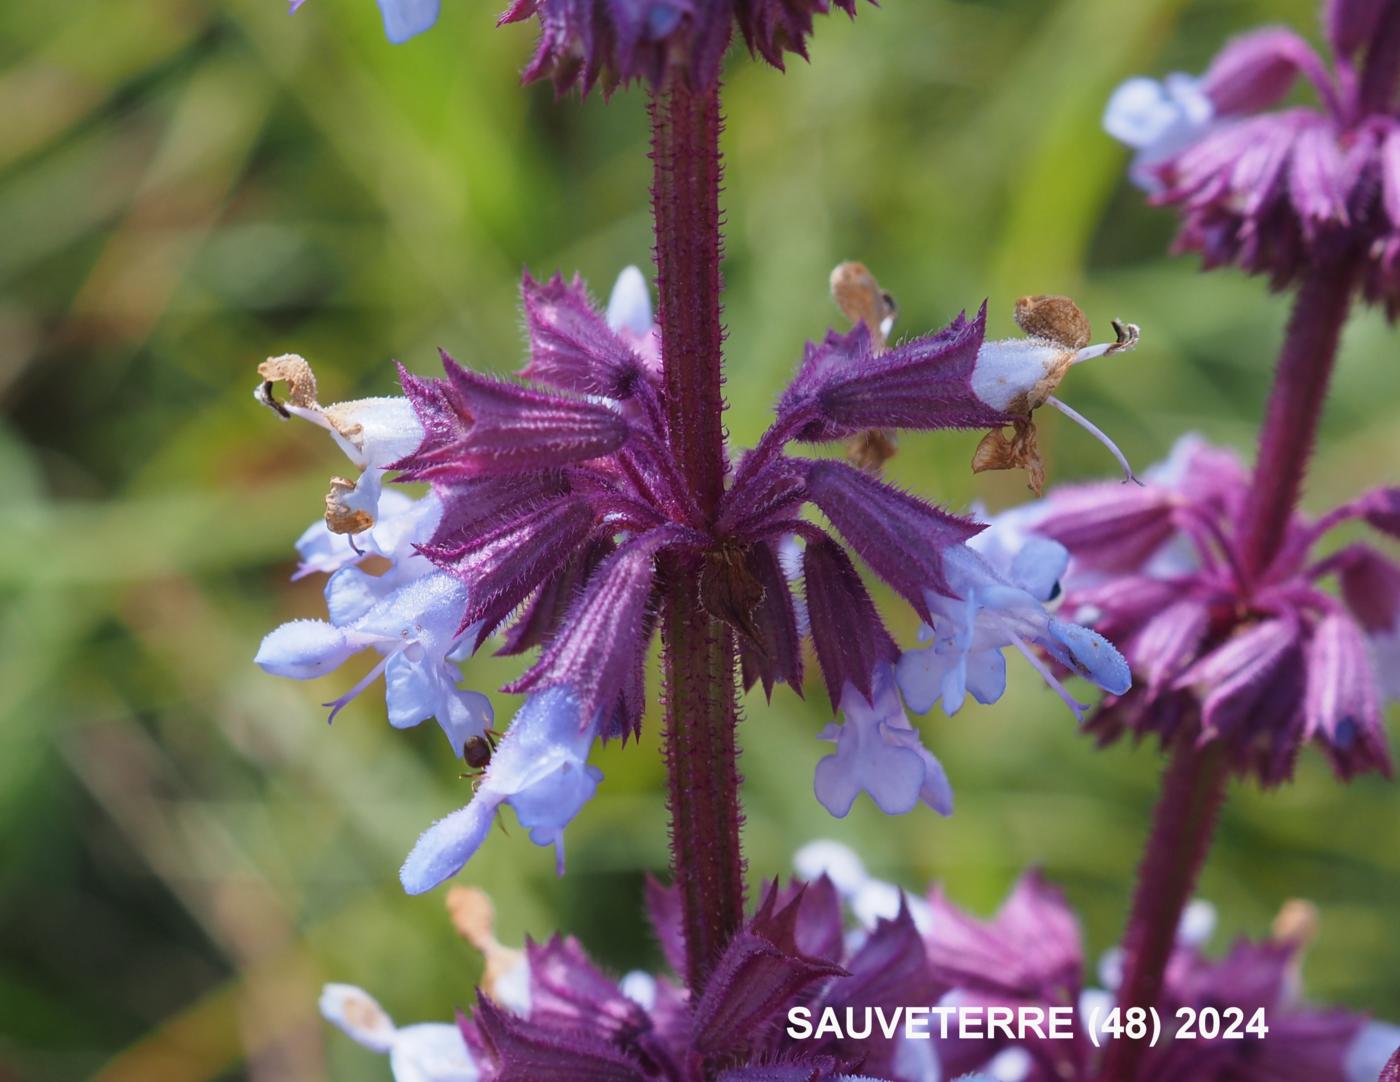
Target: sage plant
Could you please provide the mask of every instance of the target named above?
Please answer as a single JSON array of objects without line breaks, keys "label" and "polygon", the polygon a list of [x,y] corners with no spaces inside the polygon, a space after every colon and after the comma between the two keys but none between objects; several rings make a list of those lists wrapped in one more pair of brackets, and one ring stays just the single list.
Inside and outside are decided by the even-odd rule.
[{"label": "sage plant", "polygon": [[[1108,435],[1056,396],[1074,365],[1134,349],[1140,329],[1115,319],[1113,339],[1095,345],[1087,316],[1066,297],[1026,296],[1014,308],[1023,338],[985,340],[986,305],[932,333],[891,340],[895,307],[865,266],[842,264],[831,289],[850,326],[807,344],[759,442],[739,452],[725,440],[719,70],[736,29],[752,54],[781,69],[833,6],[855,16],[854,0],[515,0],[499,21],[537,23],[540,41],[524,77],[587,94],[643,83],[650,95],[655,292],[638,269],[625,269],[602,307],[577,278],[523,276],[521,295],[530,361],[514,380],[483,373],[443,352],[441,378],[399,366],[403,395],[322,406],[310,364],[288,353],[261,365],[258,398],[279,414],[325,427],[359,473],[330,479],[324,518],[298,540],[299,575],[326,574],[326,619],[294,620],[266,636],[256,660],[269,673],[318,677],[362,650],[381,658],[366,678],[329,704],[332,715],[382,676],[389,723],[404,728],[434,718],[477,779],[470,803],[426,829],[401,869],[409,893],[428,892],[462,871],[506,808],[564,872],[565,830],[604,780],[588,759],[594,743],[637,736],[648,700],[646,657],[660,637],[671,844],[670,885],[650,884],[647,905],[672,973],[608,978],[571,939],[513,950],[496,942],[482,894],[448,894],[458,928],[487,958],[481,999],[458,1024],[400,1027],[362,990],[329,985],[323,1013],[406,1079],[934,1082],[962,1070],[1013,1082],[1205,1082],[1282,1077],[1371,1082],[1397,1031],[1299,1002],[1296,969],[1307,931],[1295,918],[1215,963],[1201,954],[1188,907],[1231,774],[1285,781],[1303,743],[1320,744],[1341,777],[1391,768],[1381,717],[1400,644],[1400,566],[1365,541],[1324,556],[1315,549],[1331,529],[1355,520],[1400,537],[1400,489],[1376,489],[1314,520],[1296,508],[1343,322],[1357,294],[1396,310],[1400,289],[1400,1],[1334,0],[1325,11],[1335,70],[1288,30],[1261,31],[1227,47],[1203,79],[1131,80],[1111,100],[1105,127],[1136,150],[1132,178],[1184,217],[1178,244],[1298,293],[1253,470],[1193,438],[1140,478]],[[1102,740],[1153,733],[1172,755],[1124,942],[1100,988],[1088,987],[1077,926],[1058,892],[1029,872],[991,923],[867,877],[854,854],[825,846],[799,853],[797,883],[771,880],[746,916],[736,733],[740,689],[802,688],[808,642],[839,721],[818,735],[835,746],[815,769],[814,798],[839,817],[864,793],[887,814],[953,810],[951,783],[907,714],[996,702],[1006,688],[1006,652],[1019,654]],[[1083,1028],[1070,1043],[914,1042],[885,1035],[796,1037],[779,1025],[791,1012],[945,1004],[1068,1005],[1090,1030],[1115,995],[1122,1011],[1208,1004],[1269,1013],[1263,1047],[1175,1041],[1158,1051],[1130,1034],[1099,1048]],[[1037,496],[1047,481],[1035,414],[1046,404],[1088,430],[1119,463],[1121,481],[1053,489],[1044,500],[979,523],[880,479],[901,430],[977,430],[971,469],[1022,469]],[[471,680],[471,656],[489,642],[530,660],[504,691],[524,697],[503,733]],[[921,643],[897,645],[867,589],[860,568],[884,580],[922,620]],[[399,41],[433,25],[437,0],[380,0],[388,37]],[[1300,75],[1314,83],[1323,108],[1270,111]],[[1106,693],[1093,714],[1064,681],[1074,675]],[[411,500],[387,481],[427,482],[428,494]],[[799,448],[844,444],[847,462]]]}]

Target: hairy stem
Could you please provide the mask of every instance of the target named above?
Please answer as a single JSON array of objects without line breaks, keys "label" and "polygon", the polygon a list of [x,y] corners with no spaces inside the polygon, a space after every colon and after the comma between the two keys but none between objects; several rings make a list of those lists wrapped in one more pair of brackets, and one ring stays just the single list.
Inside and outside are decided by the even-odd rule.
[{"label": "hairy stem", "polygon": [[698,94],[686,88],[682,79],[674,79],[668,89],[651,100],[653,183],[652,197],[668,438],[704,513],[712,516],[723,494],[726,465],[723,432],[721,286],[722,241],[719,202],[721,163],[718,141],[721,126],[718,91]]},{"label": "hairy stem", "polygon": [[[662,619],[666,696],[666,735],[673,878],[681,897],[689,986],[697,997],[717,958],[742,924],[744,904],[736,734],[738,716],[734,638],[728,627],[712,618],[700,604],[699,563],[675,558],[662,567],[665,584]],[[721,125],[718,92],[696,93],[675,78],[651,103],[655,246],[662,341],[667,439],[702,519],[712,522],[723,494],[727,467],[724,442],[719,200],[721,167],[718,139]]]},{"label": "hairy stem", "polygon": [[[1245,513],[1240,574],[1246,588],[1258,580],[1280,553],[1289,520],[1295,510],[1315,442],[1342,331],[1350,306],[1359,262],[1351,252],[1341,251],[1312,265],[1298,289],[1280,355],[1259,444],[1254,480]],[[1143,859],[1124,941],[1124,971],[1117,1002],[1122,1009],[1157,1005],[1183,910],[1195,887],[1213,838],[1215,823],[1227,792],[1228,765],[1218,744],[1197,748],[1194,725],[1177,737]],[[1122,1038],[1109,1044],[1099,1075],[1101,1082],[1132,1082],[1147,1044]]]},{"label": "hairy stem", "polygon": [[1314,264],[1299,287],[1277,365],[1276,374],[1259,443],[1254,478],[1245,515],[1242,557],[1244,574],[1253,581],[1268,568],[1281,549],[1287,523],[1296,506],[1313,448],[1328,390],[1342,328],[1349,311],[1359,260],[1351,256]]},{"label": "hairy stem", "polygon": [[[1228,774],[1224,755],[1217,743],[1198,750],[1193,729],[1179,735],[1164,778],[1139,876],[1123,945],[1123,975],[1117,998],[1120,1009],[1155,1006],[1159,1002],[1165,970],[1174,946],[1182,912],[1193,893],[1213,836],[1214,826],[1226,794]],[[1099,1074],[1100,1082],[1131,1082],[1148,1044],[1123,1037],[1109,1042]]]},{"label": "hairy stem", "polygon": [[677,566],[671,574],[662,625],[666,675],[666,736],[673,880],[681,894],[689,987],[698,996],[717,958],[742,924],[744,904],[736,736],[738,712],[734,688],[735,658],[733,635],[727,626],[709,617],[698,603],[698,583],[694,571]]}]

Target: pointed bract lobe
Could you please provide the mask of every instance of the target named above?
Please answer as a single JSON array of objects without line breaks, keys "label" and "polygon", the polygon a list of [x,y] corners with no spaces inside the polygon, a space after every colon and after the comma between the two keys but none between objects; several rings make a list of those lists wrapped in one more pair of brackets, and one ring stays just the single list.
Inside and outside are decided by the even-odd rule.
[{"label": "pointed bract lobe", "polygon": [[640,1006],[622,994],[615,983],[595,966],[575,938],[555,935],[546,944],[526,943],[526,955],[529,967],[530,1003],[529,1019],[534,1023],[561,1028],[578,1027],[600,1035],[614,1045],[625,1045],[651,1026],[650,1020]]},{"label": "pointed bract lobe", "polygon": [[488,476],[504,476],[547,470],[604,456],[619,449],[629,438],[628,422],[616,409],[599,402],[543,392],[465,369],[443,352],[447,381],[422,381],[403,371],[400,378],[426,433],[419,449],[392,465],[404,479],[441,481]]},{"label": "pointed bract lobe", "polygon": [[481,1058],[493,1082],[640,1082],[645,1077],[640,1064],[603,1037],[588,1030],[578,1029],[563,1030],[521,1018],[502,1010],[486,996],[479,1000],[472,1020],[483,1045]]},{"label": "pointed bract lobe", "polygon": [[504,634],[505,642],[496,653],[502,656],[518,655],[547,642],[562,624],[569,606],[597,567],[616,547],[612,539],[595,537],[549,577],[528,602],[517,619]]},{"label": "pointed bract lobe", "polygon": [[1367,642],[1353,620],[1343,614],[1332,614],[1323,618],[1313,631],[1307,649],[1306,736],[1310,738],[1320,732],[1337,771],[1346,780],[1365,768],[1374,768],[1389,776],[1390,768],[1379,695]]},{"label": "pointed bract lobe", "polygon": [[985,304],[971,323],[961,314],[940,332],[905,342],[876,356],[868,330],[862,322],[845,336],[831,331],[820,345],[808,345],[799,371],[779,403],[779,415],[806,418],[796,437],[812,441],[843,439],[870,428],[935,429],[993,427],[1011,422],[1004,411],[989,406],[972,391],[972,374],[985,329]]},{"label": "pointed bract lobe", "polygon": [[604,727],[620,707],[621,698],[649,641],[652,624],[648,614],[652,598],[655,553],[677,539],[667,528],[638,536],[624,543],[597,567],[584,590],[569,609],[562,626],[536,664],[507,689],[514,692],[568,686],[578,696],[587,724],[598,714]]},{"label": "pointed bract lobe", "polygon": [[1081,982],[1082,948],[1078,924],[1058,888],[1046,883],[1037,871],[1023,875],[993,918],[983,922],[953,906],[939,889],[928,898],[934,912],[925,942],[932,972],[941,982],[985,995],[1052,1002],[1075,1002]]},{"label": "pointed bract lobe", "polygon": [[753,622],[758,633],[756,642],[740,641],[740,649],[745,690],[760,680],[770,701],[775,683],[785,683],[801,696],[803,671],[802,642],[793,595],[773,544],[769,542],[758,542],[749,549],[747,560],[750,571],[762,590],[762,597],[753,612]]},{"label": "pointed bract lobe", "polygon": [[521,287],[531,358],[521,376],[565,390],[617,399],[630,398],[643,375],[644,365],[633,349],[594,307],[580,278],[568,284],[557,274],[542,285],[526,274]]},{"label": "pointed bract lobe", "polygon": [[840,704],[848,684],[870,700],[875,669],[882,663],[891,664],[898,658],[898,649],[883,624],[870,596],[848,556],[833,539],[809,540],[803,554],[803,568],[806,602],[815,649],[832,704]]},{"label": "pointed bract lobe", "polygon": [[1253,705],[1264,693],[1270,676],[1299,644],[1299,629],[1293,621],[1285,619],[1268,619],[1238,633],[1226,643],[1206,655],[1179,676],[1176,681],[1176,687],[1198,689],[1204,693],[1202,724],[1207,734],[1217,734],[1238,725]]},{"label": "pointed bract lobe", "polygon": [[792,1001],[799,992],[826,978],[843,975],[847,972],[835,959],[805,955],[798,946],[796,932],[804,899],[801,893],[779,906],[777,883],[770,886],[758,911],[730,942],[714,968],[694,1009],[693,1045],[700,1052],[710,1056],[741,1051],[760,1033],[766,1031],[783,1006]]},{"label": "pointed bract lobe", "polygon": [[982,529],[982,525],[941,511],[916,497],[877,480],[865,472],[836,461],[805,462],[806,495],[822,511],[865,563],[907,600],[923,618],[930,619],[925,596],[927,590],[945,594],[949,590],[942,564],[942,553],[947,547],[964,543]]},{"label": "pointed bract lobe", "polygon": [[462,543],[426,545],[422,551],[435,565],[469,585],[471,599],[461,618],[463,627],[481,621],[488,635],[536,589],[570,559],[588,541],[597,525],[595,512],[587,500],[576,497],[544,505],[534,511],[504,521],[496,528]]}]

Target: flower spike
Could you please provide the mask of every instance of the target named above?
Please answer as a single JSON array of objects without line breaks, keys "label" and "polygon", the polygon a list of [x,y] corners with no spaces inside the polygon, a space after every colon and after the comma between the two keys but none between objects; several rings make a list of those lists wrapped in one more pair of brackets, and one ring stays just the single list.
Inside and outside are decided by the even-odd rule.
[{"label": "flower spike", "polygon": [[[792,441],[835,441],[879,430],[993,426],[1016,420],[1064,373],[1042,369],[1015,403],[985,401],[985,308],[936,332],[889,347],[894,305],[865,267],[846,263],[832,275],[832,291],[854,328],[808,348],[767,433],[724,480],[715,508],[703,508],[675,443],[647,282],[635,267],[621,275],[603,314],[578,279],[523,280],[521,295],[532,354],[519,382],[471,371],[442,354],[445,378],[425,379],[399,368],[404,397],[321,408],[309,365],[289,356],[264,365],[262,397],[273,409],[327,426],[365,475],[343,486],[368,511],[353,542],[320,525],[302,536],[299,575],[327,571],[327,621],[297,621],[269,634],[256,660],[269,672],[305,679],[335,668],[351,654],[373,648],[381,660],[362,681],[331,704],[336,712],[382,674],[390,722],[403,728],[432,716],[479,773],[471,803],[426,831],[402,868],[406,890],[424,892],[458,871],[478,849],[503,806],[510,805],[536,844],[553,846],[562,869],[564,829],[594,792],[601,776],[587,761],[593,742],[639,735],[647,699],[647,656],[676,567],[694,577],[694,604],[731,633],[744,685],[803,687],[803,639],[810,636],[830,699],[845,720],[821,734],[836,745],[817,770],[815,793],[833,815],[845,815],[862,790],[893,815],[924,805],[946,816],[953,806],[947,775],[905,716],[901,692],[920,711],[939,699],[951,713],[968,697],[993,702],[1005,688],[1004,648],[1016,646],[1076,710],[1080,708],[1058,682],[1064,669],[1119,695],[1130,685],[1123,659],[1102,637],[1044,609],[1064,571],[1064,549],[1048,539],[1022,544],[996,567],[975,552],[984,529],[843,462],[791,457]],[[527,696],[497,745],[486,698],[460,687],[459,664],[499,631],[505,656],[538,649],[538,656],[503,691]],[[1136,329],[1122,328],[1117,344],[1090,348],[1087,324],[1072,305],[1041,297],[1020,313],[1026,332],[1057,351],[1055,366],[1132,346]],[[902,658],[850,556],[832,536],[804,517],[810,505],[923,619],[931,644]],[[386,469],[433,489],[419,500],[380,491]],[[387,560],[388,571],[370,574],[370,556]],[[271,395],[273,380],[288,384],[286,400]],[[1319,705],[1319,726],[1340,727]],[[1144,521],[1163,513],[1155,506],[1136,511]]]},{"label": "flower spike", "polygon": [[448,379],[425,388],[423,380],[405,379],[405,389],[427,433],[421,447],[392,466],[401,471],[401,479],[428,480],[445,476],[504,476],[531,472],[602,457],[621,448],[631,433],[626,419],[609,404],[542,392],[468,370],[443,351],[442,360]]},{"label": "flower spike", "polygon": [[[644,363],[633,348],[590,303],[583,282],[576,277],[569,285],[558,274],[542,285],[526,274],[521,285],[532,359],[521,374],[525,378],[565,390],[622,400],[631,396],[644,376]],[[610,309],[609,318],[631,319],[630,310],[624,314],[620,300],[616,315]],[[648,310],[641,333],[648,331],[651,317]],[[640,286],[645,298],[645,281]]]}]

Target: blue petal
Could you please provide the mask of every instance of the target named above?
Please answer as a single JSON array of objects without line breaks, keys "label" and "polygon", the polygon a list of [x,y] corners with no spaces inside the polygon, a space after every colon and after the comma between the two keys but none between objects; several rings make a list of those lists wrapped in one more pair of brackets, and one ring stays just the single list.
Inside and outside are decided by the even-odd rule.
[{"label": "blue petal", "polygon": [[265,636],[255,657],[255,663],[271,674],[299,679],[312,679],[334,670],[355,653],[378,640],[376,636],[349,632],[324,621],[304,619],[285,623]]},{"label": "blue petal", "polygon": [[945,676],[954,665],[958,656],[954,653],[938,654],[933,647],[905,651],[897,663],[896,676],[900,690],[907,705],[915,712],[921,714],[929,712],[942,694]]},{"label": "blue petal", "polygon": [[399,44],[431,28],[437,20],[439,13],[439,0],[379,0],[386,35],[392,43]]},{"label": "blue petal", "polygon": [[411,660],[407,651],[400,651],[390,658],[385,668],[386,702],[388,719],[393,727],[401,729],[415,726],[436,713],[440,687],[427,661],[418,650],[419,660]]},{"label": "blue petal", "polygon": [[470,805],[437,822],[423,834],[401,870],[401,880],[410,894],[426,891],[459,872],[481,844],[500,805],[509,802],[537,845],[560,845],[564,828],[593,794],[603,774],[585,761],[596,733],[596,723],[580,725],[578,698],[566,687],[559,686],[532,694],[522,706],[493,756],[482,783]]},{"label": "blue petal", "polygon": [[989,649],[968,653],[966,668],[966,688],[980,704],[988,705],[998,701],[1005,691],[1007,682],[1005,657],[999,649]]},{"label": "blue petal", "polygon": [[1061,579],[1064,575],[1069,561],[1069,554],[1066,548],[1057,542],[1042,538],[1030,538],[1021,548],[1013,559],[1010,569],[1010,579],[1037,600],[1043,602],[1051,600]]},{"label": "blue petal", "polygon": [[509,798],[508,802],[535,844],[545,846],[557,844],[565,827],[594,795],[603,775],[597,767],[565,759],[549,774],[527,789]]},{"label": "blue petal", "polygon": [[1057,659],[1078,673],[1112,694],[1120,695],[1128,691],[1132,683],[1131,674],[1127,662],[1108,640],[1098,633],[1075,624],[1052,619],[1047,626],[1051,639],[1043,643]]},{"label": "blue petal", "polygon": [[385,581],[389,576],[372,576],[354,565],[336,570],[327,581],[324,591],[328,614],[332,623],[341,626],[347,626],[362,618],[385,597],[385,587],[393,584]]},{"label": "blue petal", "polygon": [[904,814],[916,807],[926,786],[932,784],[931,792],[937,788],[937,778],[930,778],[926,760],[931,760],[910,728],[888,668],[875,672],[873,705],[850,684],[846,684],[840,705],[846,722],[834,731],[837,751],[818,762],[813,787],[819,801],[834,817],[845,817],[859,792],[866,791],[885,814]]},{"label": "blue petal", "polygon": [[489,698],[483,694],[453,687],[442,692],[434,715],[458,758],[464,756],[464,745],[469,737],[481,734],[493,724],[494,712]]},{"label": "blue petal", "polygon": [[489,831],[502,799],[501,795],[490,793],[483,787],[474,799],[465,807],[438,821],[421,835],[399,872],[402,885],[409,894],[420,894],[432,889],[458,873],[480,846]]}]

